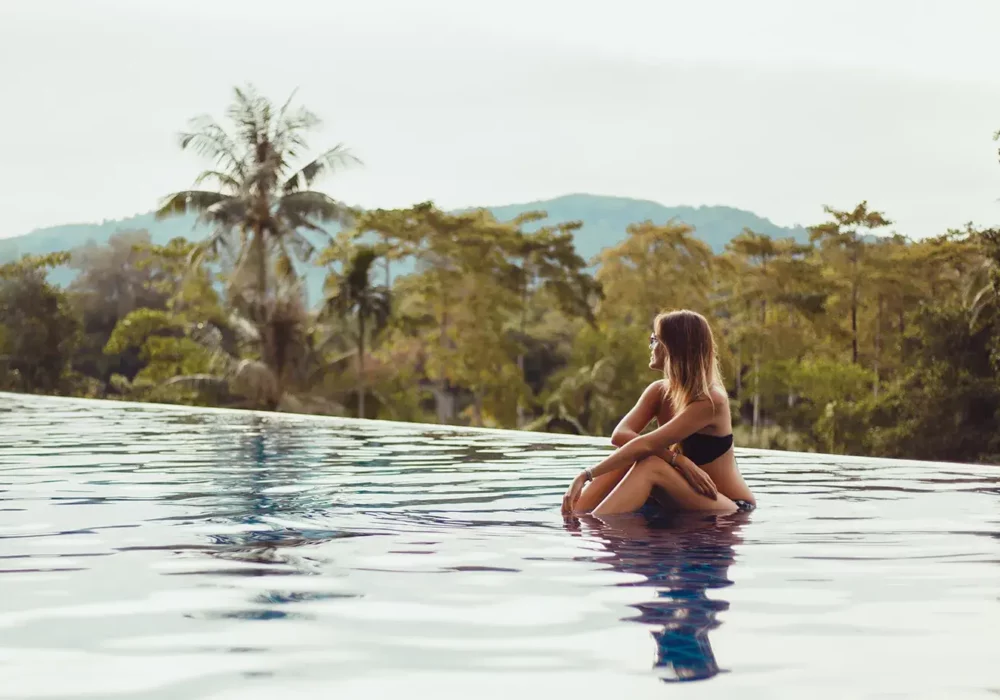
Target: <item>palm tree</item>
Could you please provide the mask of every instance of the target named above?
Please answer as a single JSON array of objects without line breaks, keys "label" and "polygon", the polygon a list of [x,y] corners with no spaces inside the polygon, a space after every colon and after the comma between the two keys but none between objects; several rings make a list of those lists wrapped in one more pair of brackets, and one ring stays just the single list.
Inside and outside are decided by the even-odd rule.
[{"label": "palm tree", "polygon": [[197,212],[199,222],[212,228],[207,239],[197,247],[191,262],[224,257],[233,265],[227,284],[232,306],[248,328],[247,335],[259,350],[261,369],[253,374],[267,384],[260,393],[269,396],[268,403],[285,394],[284,386],[290,358],[303,354],[288,344],[300,342],[305,318],[302,283],[296,272],[293,257],[307,263],[317,249],[307,234],[329,236],[321,224],[332,222],[344,225],[352,218],[349,208],[325,194],[309,189],[321,176],[356,159],[340,144],[296,168],[294,164],[309,149],[305,134],[320,124],[319,118],[304,108],[291,108],[291,98],[278,109],[252,87],[234,89],[234,100],[226,112],[233,129],[227,130],[208,115],[192,120],[190,130],[180,134],[180,145],[214,161],[214,166],[197,177],[194,187],[213,182],[215,189],[191,189],[167,195],[156,214],[158,218]]},{"label": "palm tree", "polygon": [[617,408],[612,398],[616,378],[612,360],[608,358],[602,358],[595,363],[565,372],[560,381],[545,402],[543,414],[528,424],[525,429],[531,431],[555,431],[585,435],[597,433],[614,419]]},{"label": "palm tree", "polygon": [[388,320],[391,310],[391,294],[387,286],[371,284],[371,271],[378,258],[376,250],[369,246],[360,246],[354,253],[349,265],[342,276],[332,272],[325,283],[328,295],[323,312],[346,317],[353,316],[357,324],[358,398],[358,416],[365,418],[365,394],[364,357],[366,333],[370,325],[376,333],[384,327]]},{"label": "palm tree", "polygon": [[304,134],[320,125],[320,120],[305,108],[290,109],[291,98],[277,111],[268,99],[251,87],[234,89],[234,100],[226,114],[235,126],[232,135],[208,115],[193,119],[190,131],[180,133],[180,146],[212,159],[216,166],[200,174],[194,183],[215,182],[216,190],[192,189],[167,195],[157,213],[158,219],[193,212],[212,230],[201,251],[215,256],[224,248],[235,260],[234,279],[241,283],[246,268],[253,267],[253,288],[259,301],[264,299],[270,290],[269,267],[272,261],[278,276],[294,276],[293,255],[305,263],[316,249],[303,230],[327,235],[320,223],[345,223],[352,217],[349,208],[325,194],[309,189],[318,178],[333,171],[339,165],[358,161],[341,144],[328,150],[296,170],[292,163],[309,147]]}]

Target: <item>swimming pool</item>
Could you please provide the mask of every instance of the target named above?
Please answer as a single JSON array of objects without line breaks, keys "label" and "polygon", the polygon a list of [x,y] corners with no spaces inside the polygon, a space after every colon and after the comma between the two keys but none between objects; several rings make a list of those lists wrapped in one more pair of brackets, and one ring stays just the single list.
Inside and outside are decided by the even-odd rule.
[{"label": "swimming pool", "polygon": [[999,468],[740,451],[740,464],[760,502],[756,513],[728,518],[621,519],[609,525],[564,524],[558,506],[569,477],[609,450],[604,441],[589,438],[0,395],[0,698],[283,698],[412,696],[442,698],[665,697],[677,692],[697,697],[947,698],[996,697],[1000,689],[1000,476]]}]

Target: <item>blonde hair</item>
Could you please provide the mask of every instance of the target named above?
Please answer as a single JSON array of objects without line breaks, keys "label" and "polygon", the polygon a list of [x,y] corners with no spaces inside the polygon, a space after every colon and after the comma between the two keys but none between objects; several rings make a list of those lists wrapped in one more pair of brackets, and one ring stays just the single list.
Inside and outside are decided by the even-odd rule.
[{"label": "blonde hair", "polygon": [[713,403],[711,389],[715,387],[724,388],[714,336],[707,320],[699,313],[689,310],[678,310],[658,315],[654,322],[654,333],[666,352],[664,372],[667,388],[667,397],[676,413],[694,401],[707,399]]}]

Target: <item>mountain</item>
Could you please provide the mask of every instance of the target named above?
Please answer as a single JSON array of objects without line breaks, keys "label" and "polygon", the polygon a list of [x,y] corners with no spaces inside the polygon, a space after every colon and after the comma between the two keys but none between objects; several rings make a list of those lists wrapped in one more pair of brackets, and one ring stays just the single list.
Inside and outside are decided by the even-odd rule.
[{"label": "mountain", "polygon": [[751,212],[726,206],[686,206],[668,207],[653,201],[583,194],[572,194],[552,199],[520,204],[487,207],[499,220],[507,220],[527,211],[542,210],[548,212],[548,222],[579,220],[585,224],[576,234],[576,245],[579,253],[588,260],[605,248],[615,245],[623,239],[628,225],[648,220],[661,224],[675,218],[694,227],[696,236],[711,246],[716,253],[721,252],[727,243],[745,228],[777,238],[792,237],[804,243],[809,241],[808,231],[802,227],[784,228]]},{"label": "mountain", "polygon": [[[585,225],[576,233],[576,244],[580,255],[589,260],[602,250],[621,241],[629,224],[649,220],[659,224],[676,219],[694,226],[696,235],[718,252],[745,227],[775,237],[792,237],[802,242],[808,241],[808,232],[802,227],[784,228],[751,212],[726,206],[668,207],[652,201],[584,194],[572,194],[552,199],[526,203],[487,207],[499,220],[507,220],[527,211],[540,210],[548,212],[548,222],[579,220]],[[42,254],[71,249],[92,242],[103,245],[115,232],[148,229],[154,242],[162,244],[177,236],[198,239],[206,235],[204,227],[195,227],[195,216],[186,216],[157,221],[151,212],[125,219],[94,224],[72,224],[40,229],[24,235],[0,240],[0,264],[27,254]],[[311,269],[306,273],[310,299],[317,299],[322,286],[323,270]],[[53,270],[50,279],[59,284],[68,284],[76,273],[68,269]]]}]

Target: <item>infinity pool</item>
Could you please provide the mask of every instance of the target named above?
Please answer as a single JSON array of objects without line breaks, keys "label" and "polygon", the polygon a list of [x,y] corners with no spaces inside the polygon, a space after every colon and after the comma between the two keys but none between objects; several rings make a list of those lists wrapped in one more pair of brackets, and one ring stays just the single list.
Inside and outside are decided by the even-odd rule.
[{"label": "infinity pool", "polygon": [[658,698],[674,696],[733,698],[985,698],[1000,695],[1000,470],[992,467],[867,460],[773,452],[740,452],[739,461],[760,502],[751,516],[644,519],[636,516],[566,525],[559,512],[560,496],[572,475],[607,452],[605,441],[573,437],[0,395],[0,698],[470,698]]}]

